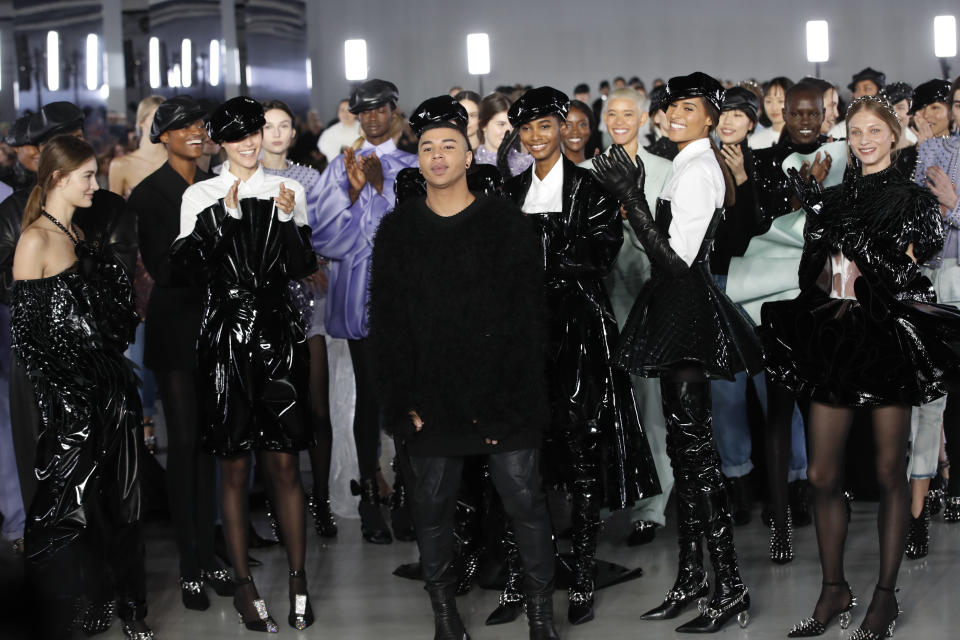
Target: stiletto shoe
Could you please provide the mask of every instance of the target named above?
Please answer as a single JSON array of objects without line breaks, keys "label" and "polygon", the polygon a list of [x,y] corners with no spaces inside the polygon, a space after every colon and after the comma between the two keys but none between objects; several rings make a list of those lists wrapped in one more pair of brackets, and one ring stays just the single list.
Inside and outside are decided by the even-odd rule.
[{"label": "stiletto shoe", "polygon": [[700,598],[707,596],[710,589],[706,573],[702,566],[703,560],[699,542],[688,545],[681,549],[680,564],[678,575],[673,587],[668,593],[661,604],[641,615],[641,619],[648,620],[663,620],[676,618],[689,605]]},{"label": "stiletto shoe", "polygon": [[211,571],[201,570],[201,578],[204,584],[208,585],[216,592],[218,596],[226,597],[233,596],[236,590],[236,586],[229,573],[226,569],[216,569]]},{"label": "stiletto shoe", "polygon": [[104,632],[108,630],[112,623],[114,616],[116,604],[113,598],[93,603],[89,605],[82,616],[80,627],[84,634],[88,636],[96,635]]},{"label": "stiletto shoe", "polygon": [[179,580],[181,592],[181,600],[186,609],[201,611],[208,609],[210,605],[209,599],[203,588],[203,582],[200,580],[192,580],[182,577]]},{"label": "stiletto shoe", "polygon": [[749,614],[750,600],[748,589],[742,585],[737,589],[721,594],[722,585],[718,585],[718,592],[709,602],[704,598],[698,604],[699,615],[689,622],[675,629],[679,633],[714,633],[720,630],[729,620],[735,616],[740,627],[745,628],[749,622],[750,618]]},{"label": "stiletto shoe", "polygon": [[844,582],[839,582],[823,583],[824,586],[846,586],[850,597],[850,602],[846,607],[834,612],[828,617],[826,621],[822,622],[811,616],[803,620],[792,628],[792,630],[788,633],[788,637],[811,637],[823,635],[833,618],[838,617],[840,628],[845,630],[849,627],[851,620],[851,612],[857,605],[857,598],[850,589],[848,584],[845,580]]},{"label": "stiletto shoe", "polygon": [[944,522],[951,523],[960,522],[960,496],[955,496],[949,495],[944,499],[943,516]]},{"label": "stiletto shoe", "polygon": [[253,582],[252,576],[247,576],[236,580],[237,589],[234,595],[234,607],[238,614],[239,620],[248,630],[261,632],[276,633],[280,630],[275,620],[270,615],[267,610],[265,601],[261,598],[253,599],[252,604],[257,613],[258,618],[254,620],[248,620],[244,619],[241,607],[237,606],[237,600],[240,593],[240,587],[248,584],[252,586]]},{"label": "stiletto shoe", "polygon": [[791,562],[794,557],[794,552],[792,542],[793,521],[792,520],[792,509],[788,506],[786,516],[786,522],[784,526],[777,526],[775,522],[771,519],[770,526],[770,538],[769,549],[771,561],[778,564],[785,564]]},{"label": "stiletto shoe", "polygon": [[929,552],[929,542],[930,538],[929,529],[930,520],[929,495],[924,499],[924,503],[920,515],[915,518],[912,517],[908,528],[905,549],[905,555],[911,559],[919,559],[927,556]]},{"label": "stiletto shoe", "polygon": [[498,607],[486,618],[485,625],[490,626],[504,624],[512,622],[518,618],[522,612],[524,607],[521,585],[523,575],[521,569],[522,565],[512,526],[507,526],[502,537],[507,574],[504,588],[500,594]]},{"label": "stiletto shoe", "polygon": [[392,536],[383,518],[380,508],[379,489],[376,478],[364,478],[359,483],[351,480],[351,490],[353,494],[361,496],[358,508],[361,519],[361,535],[367,541],[374,544],[391,544],[393,540]]},{"label": "stiletto shoe", "polygon": [[121,619],[121,628],[123,632],[128,640],[152,640],[154,637],[154,633],[145,621],[146,609],[146,604],[143,602],[128,601],[119,603],[118,614]]},{"label": "stiletto shoe", "polygon": [[[897,611],[893,618],[888,624],[885,630],[879,632],[871,631],[862,625],[850,636],[848,640],[880,640],[884,638],[891,638],[893,637],[897,619],[901,612],[899,605],[896,601],[894,594],[895,603],[897,607]],[[895,588],[889,588],[878,586],[874,589],[881,591],[895,593]]]},{"label": "stiletto shoe", "polygon": [[[314,615],[308,593],[293,593],[291,589],[290,598],[290,612],[288,616],[288,622],[291,627],[301,631],[311,626],[314,622]],[[289,572],[289,578],[302,578],[306,582],[304,570],[291,570]]]},{"label": "stiletto shoe", "polygon": [[336,522],[332,513],[328,494],[317,496],[315,491],[308,496],[308,508],[313,520],[316,533],[320,536],[326,538],[332,538],[337,536],[338,530]]}]

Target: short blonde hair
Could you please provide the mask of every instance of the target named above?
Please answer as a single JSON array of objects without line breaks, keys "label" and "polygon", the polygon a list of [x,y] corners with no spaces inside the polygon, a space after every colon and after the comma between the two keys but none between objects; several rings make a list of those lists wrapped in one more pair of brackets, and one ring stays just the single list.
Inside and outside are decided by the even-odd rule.
[{"label": "short blonde hair", "polygon": [[638,92],[633,89],[628,87],[612,90],[607,97],[607,102],[617,99],[622,99],[631,100],[636,103],[638,111],[645,112],[645,100],[642,99]]}]

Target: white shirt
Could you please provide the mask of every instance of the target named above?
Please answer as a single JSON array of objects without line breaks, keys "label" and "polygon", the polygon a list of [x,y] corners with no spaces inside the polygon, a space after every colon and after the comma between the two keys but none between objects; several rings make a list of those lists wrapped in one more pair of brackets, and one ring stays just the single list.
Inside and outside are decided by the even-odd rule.
[{"label": "white shirt", "polygon": [[[197,214],[224,198],[238,177],[231,173],[228,161],[223,164],[223,171],[217,176],[194,184],[187,188],[182,197],[180,221],[180,238],[188,236],[194,229]],[[262,165],[258,165],[257,170],[248,180],[239,182],[238,191],[238,201],[247,198],[272,199],[278,195],[281,183],[288,189],[294,192],[295,203],[292,214],[286,214],[277,209],[277,217],[282,223],[292,219],[300,226],[307,225],[306,198],[303,186],[294,180],[264,173]],[[241,211],[225,206],[226,212],[235,219],[241,219]]]},{"label": "white shirt", "polygon": [[527,169],[532,172],[532,181],[522,207],[523,213],[546,213],[563,211],[563,199],[562,195],[563,185],[563,157],[561,156],[543,179],[538,178],[535,170],[536,164]]},{"label": "white shirt", "polygon": [[754,133],[749,136],[748,141],[748,147],[752,149],[762,149],[771,147],[778,142],[781,132],[775,131],[772,126],[768,127],[758,128]]},{"label": "white shirt", "polygon": [[317,145],[318,150],[327,158],[328,162],[330,162],[339,155],[344,147],[350,146],[361,136],[359,121],[355,120],[353,125],[346,126],[341,122],[337,122],[321,132]]},{"label": "white shirt", "polygon": [[725,191],[724,177],[710,144],[709,137],[690,142],[673,160],[673,173],[660,194],[660,198],[671,202],[672,220],[668,231],[670,246],[688,265],[692,265],[697,256],[715,210],[723,206]]},{"label": "white shirt", "polygon": [[842,121],[837,123],[828,131],[827,135],[834,140],[839,140],[847,138],[847,125],[846,121]]}]

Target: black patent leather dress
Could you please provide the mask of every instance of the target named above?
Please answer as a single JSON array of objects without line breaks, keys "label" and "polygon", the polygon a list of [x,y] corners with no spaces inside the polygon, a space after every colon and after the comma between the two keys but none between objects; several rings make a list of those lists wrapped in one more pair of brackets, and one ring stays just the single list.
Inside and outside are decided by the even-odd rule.
[{"label": "black patent leather dress", "polygon": [[206,293],[198,348],[203,448],[217,456],[230,456],[253,450],[288,451],[302,450],[313,444],[309,413],[309,356],[301,312],[290,294],[289,282],[306,276],[317,269],[307,226],[298,227],[294,221],[280,222],[271,200],[244,197],[237,206],[241,216],[238,220],[227,214],[221,201],[199,212],[191,235],[178,239],[172,247],[172,260],[206,279]]},{"label": "black patent leather dress", "polygon": [[[944,395],[948,385],[960,379],[960,314],[952,307],[936,304],[932,285],[906,253],[910,245],[919,263],[939,252],[945,236],[938,204],[930,192],[902,176],[895,166],[876,174],[861,177],[857,170],[849,170],[842,184],[824,191],[819,211],[808,209],[804,250],[800,268],[801,294],[794,300],[764,303],[762,331],[769,375],[780,383],[821,403],[844,406],[920,405]],[[839,274],[832,266],[841,254],[854,266]]]},{"label": "black patent leather dress", "polygon": [[[118,262],[102,261],[92,244],[81,242],[77,249],[79,261],[62,273],[45,278],[18,281],[14,284],[11,303],[13,351],[24,367],[32,385],[41,420],[34,467],[37,482],[36,493],[28,509],[25,537],[28,561],[41,565],[65,553],[76,553],[79,564],[101,555],[102,549],[91,552],[90,547],[105,544],[115,529],[139,520],[138,444],[142,415],[138,391],[139,382],[131,362],[123,356],[139,321],[129,279]],[[92,581],[104,568],[95,565],[83,580]],[[57,566],[72,566],[61,557],[56,558]],[[78,576],[62,576],[66,583]]]},{"label": "black patent leather dress", "polygon": [[[709,257],[713,240],[722,217],[723,209],[717,209],[707,229],[696,258],[687,270],[676,276],[671,275],[663,268],[653,261],[651,277],[639,294],[624,327],[620,343],[615,356],[615,363],[634,374],[646,377],[657,377],[684,364],[696,364],[711,378],[733,380],[736,373],[745,370],[751,375],[763,369],[763,363],[758,339],[750,321],[715,283],[710,270]],[[661,234],[666,238],[672,219],[670,200],[658,199],[655,223]]]},{"label": "black patent leather dress", "polygon": [[[570,437],[586,432],[599,448],[599,504],[615,510],[661,491],[649,447],[642,427],[629,374],[615,367],[611,357],[620,332],[603,281],[616,259],[624,238],[618,202],[607,194],[588,172],[563,157],[563,212],[525,214],[535,223],[543,252],[548,313],[548,384],[551,408],[551,427],[545,435],[543,465],[546,482],[571,490],[568,485],[577,458]],[[506,182],[505,188],[510,199],[522,207],[532,181],[532,168]]]}]

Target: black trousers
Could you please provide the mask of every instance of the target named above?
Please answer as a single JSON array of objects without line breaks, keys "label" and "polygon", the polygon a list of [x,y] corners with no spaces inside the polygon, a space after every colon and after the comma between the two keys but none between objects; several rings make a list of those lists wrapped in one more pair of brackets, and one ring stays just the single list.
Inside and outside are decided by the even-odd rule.
[{"label": "black trousers", "polygon": [[371,364],[373,358],[369,338],[357,340],[349,340],[348,345],[354,371],[356,395],[355,401],[354,434],[358,460],[360,479],[375,479],[377,470],[380,438],[380,417]]},{"label": "black trousers", "polygon": [[[547,594],[553,591],[555,564],[550,518],[539,475],[540,450],[527,449],[489,454],[489,468],[492,481],[515,528],[517,543],[525,572],[524,591],[527,595]],[[422,572],[428,588],[453,587],[457,578],[454,566],[454,528],[457,499],[463,474],[464,457],[444,457],[410,456],[412,508],[420,551]]]}]

